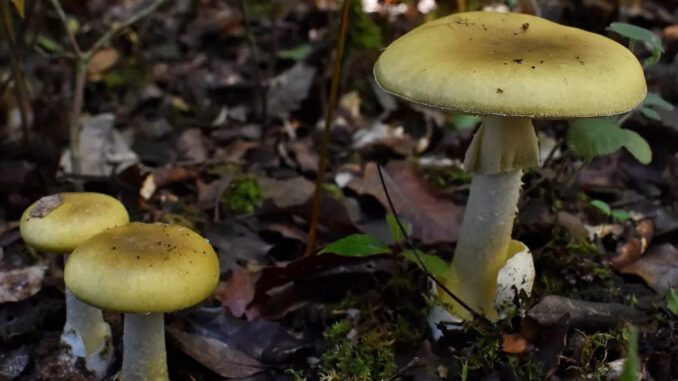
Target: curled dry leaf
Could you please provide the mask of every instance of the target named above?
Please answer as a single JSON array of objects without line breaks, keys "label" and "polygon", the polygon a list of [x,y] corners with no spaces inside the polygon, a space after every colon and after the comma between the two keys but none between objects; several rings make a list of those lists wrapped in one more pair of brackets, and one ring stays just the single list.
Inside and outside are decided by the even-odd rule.
[{"label": "curled dry leaf", "polygon": [[644,254],[650,244],[654,234],[654,225],[651,219],[644,219],[637,224],[628,241],[618,247],[617,252],[617,256],[613,258],[611,264],[616,269],[622,268],[634,262]]},{"label": "curled dry leaf", "polygon": [[622,268],[621,272],[627,274],[634,274],[640,276],[653,289],[659,294],[664,295],[672,288],[678,287],[678,249],[670,244],[664,244],[652,247],[646,254],[636,261]]},{"label": "curled dry leaf", "polygon": [[0,303],[13,302],[17,302],[28,298],[36,294],[41,289],[44,276],[47,267],[41,263],[37,265],[21,268],[5,271],[0,273]]}]

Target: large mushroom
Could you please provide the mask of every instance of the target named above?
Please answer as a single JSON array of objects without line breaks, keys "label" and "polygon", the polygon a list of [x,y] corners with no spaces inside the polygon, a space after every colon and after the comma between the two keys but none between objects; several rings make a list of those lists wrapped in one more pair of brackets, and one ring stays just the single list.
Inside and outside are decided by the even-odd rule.
[{"label": "large mushroom", "polygon": [[219,280],[219,261],[211,245],[202,237],[188,228],[175,225],[161,224],[130,223],[107,231],[93,237],[76,248],[67,261],[64,276],[65,282],[75,296],[86,303],[103,309],[125,313],[121,381],[168,381],[166,357],[163,313],[192,307],[211,295]]},{"label": "large mushroom", "polygon": [[[117,200],[105,194],[84,192],[86,193],[61,193],[43,197],[28,207],[20,219],[20,233],[26,244],[40,251],[65,254],[66,257],[80,244],[91,237],[107,229],[129,223],[129,216],[124,206]],[[110,327],[103,319],[101,310],[87,305],[74,298],[70,291],[66,288],[66,321],[61,339],[75,357],[84,359],[86,368],[95,373],[98,378],[102,378],[113,360],[113,352]]]},{"label": "large mushroom", "polygon": [[[474,175],[452,266],[457,278],[446,280],[451,290],[470,307],[491,319],[497,319],[498,315],[493,305],[498,273],[507,261],[523,169],[539,166],[538,143],[532,123],[537,118],[558,119],[605,116],[627,112],[643,101],[647,90],[642,68],[635,56],[626,48],[604,36],[565,26],[532,15],[485,12],[471,12],[450,15],[424,24],[396,40],[382,53],[374,67],[375,79],[385,91],[416,103],[483,116],[483,123],[475,135],[466,153],[464,165]],[[447,300],[455,314],[468,318],[470,313],[451,300]]]}]

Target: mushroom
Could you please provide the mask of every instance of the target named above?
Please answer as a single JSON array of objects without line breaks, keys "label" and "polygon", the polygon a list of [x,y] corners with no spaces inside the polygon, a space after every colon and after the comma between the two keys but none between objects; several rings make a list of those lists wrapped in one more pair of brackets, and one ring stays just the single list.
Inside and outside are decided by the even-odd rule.
[{"label": "mushroom", "polygon": [[[374,72],[377,82],[385,91],[413,102],[440,108],[485,116],[466,153],[464,165],[474,175],[452,266],[456,278],[446,280],[447,286],[471,308],[493,320],[499,318],[493,305],[498,272],[506,262],[521,184],[522,170],[539,165],[538,142],[531,119],[552,119],[594,117],[618,114],[634,108],[644,99],[647,90],[642,68],[635,56],[623,46],[603,36],[578,29],[564,26],[531,15],[484,12],[470,12],[450,15],[424,24],[396,40],[382,53],[375,65]],[[446,300],[457,315],[467,318],[471,315],[452,300]]]},{"label": "mushroom", "polygon": [[75,296],[86,303],[103,309],[125,313],[121,381],[168,381],[166,357],[163,313],[187,308],[198,303],[211,295],[219,280],[219,261],[211,245],[202,237],[188,228],[175,225],[139,223],[135,222],[109,230],[93,237],[76,248],[66,263],[64,277],[66,284]]},{"label": "mushroom", "polygon": [[[65,254],[65,257],[81,243],[104,230],[129,223],[129,216],[124,206],[116,199],[104,194],[96,193],[60,193],[41,198],[26,209],[20,220],[20,233],[26,244],[40,251]],[[61,339],[75,357],[84,359],[86,368],[94,373],[99,379],[104,376],[113,359],[110,327],[103,319],[101,310],[87,305],[74,298],[66,288],[66,321]]]}]

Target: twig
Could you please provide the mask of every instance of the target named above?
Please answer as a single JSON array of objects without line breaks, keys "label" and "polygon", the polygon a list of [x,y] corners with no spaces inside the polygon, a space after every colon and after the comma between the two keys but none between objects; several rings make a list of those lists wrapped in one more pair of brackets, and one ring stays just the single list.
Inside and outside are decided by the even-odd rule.
[{"label": "twig", "polygon": [[32,113],[32,107],[25,80],[18,55],[18,50],[16,40],[13,29],[9,5],[9,0],[0,0],[0,11],[2,14],[2,28],[10,48],[10,64],[13,78],[15,83],[16,97],[18,102],[21,119],[22,133],[23,131],[22,141],[24,148],[28,149],[30,141],[30,128]]},{"label": "twig", "polygon": [[90,55],[102,48],[106,44],[116,35],[141,19],[149,15],[153,12],[165,2],[165,0],[154,0],[151,4],[132,15],[127,19],[120,23],[116,24],[95,42],[89,50]]},{"label": "twig", "polygon": [[63,25],[69,40],[71,47],[78,58],[82,56],[83,53],[71,29],[69,28],[67,15],[65,13],[59,1],[60,0],[50,0],[50,2],[57,13],[58,16]]},{"label": "twig", "polygon": [[268,125],[268,91],[267,87],[263,85],[263,78],[259,64],[259,49],[250,24],[250,20],[248,8],[246,0],[240,0],[240,6],[243,17],[245,27],[245,31],[250,49],[252,52],[252,58],[254,62],[254,72],[256,84],[255,89],[259,94],[261,98],[260,99],[261,121],[263,130],[266,130]]},{"label": "twig", "polygon": [[396,373],[387,381],[397,381],[397,380],[402,378],[407,372],[414,368],[422,366],[418,357],[414,357],[413,359],[409,361],[406,365],[396,371]]},{"label": "twig", "polygon": [[440,281],[428,271],[419,254],[419,250],[413,242],[411,238],[402,224],[396,211],[388,190],[385,183],[381,165],[377,164],[377,166],[379,177],[388,205],[401,232],[405,240],[415,256],[418,264],[427,277],[431,280],[455,301],[472,315],[476,319],[487,324],[492,324],[489,320],[469,306],[463,301],[455,295]]},{"label": "twig", "polygon": [[320,149],[315,187],[312,203],[312,207],[307,244],[304,255],[309,257],[312,253],[315,245],[319,215],[320,203],[323,190],[323,182],[327,159],[330,134],[330,130],[333,123],[334,115],[337,102],[339,85],[342,69],[342,62],[349,19],[349,12],[351,0],[344,0],[342,12],[339,36],[336,49],[331,82],[330,97],[327,107],[324,130]]}]

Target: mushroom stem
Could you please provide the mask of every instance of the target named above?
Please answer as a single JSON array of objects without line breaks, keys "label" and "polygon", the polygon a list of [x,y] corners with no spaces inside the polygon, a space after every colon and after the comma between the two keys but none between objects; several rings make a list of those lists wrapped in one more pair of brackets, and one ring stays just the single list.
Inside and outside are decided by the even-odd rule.
[{"label": "mushroom stem", "polygon": [[94,373],[99,380],[106,375],[109,366],[113,361],[113,352],[110,327],[103,319],[102,311],[78,300],[67,288],[65,292],[66,306],[66,320],[61,337],[61,341],[68,346],[75,357],[84,358],[86,368]]},{"label": "mushroom stem", "polygon": [[[497,320],[498,316],[493,304],[499,270],[505,265],[521,187],[522,168],[538,165],[538,148],[537,139],[531,121],[525,118],[486,117],[483,124],[476,134],[467,152],[465,163],[466,169],[474,173],[470,188],[470,192],[452,266],[456,278],[448,281],[448,287],[464,302],[491,320]],[[452,301],[452,311],[464,318],[470,318],[469,313]]]},{"label": "mushroom stem", "polygon": [[166,358],[164,323],[163,313],[157,313],[143,314],[126,313],[124,320],[123,351],[123,361],[120,381],[169,381]]}]

